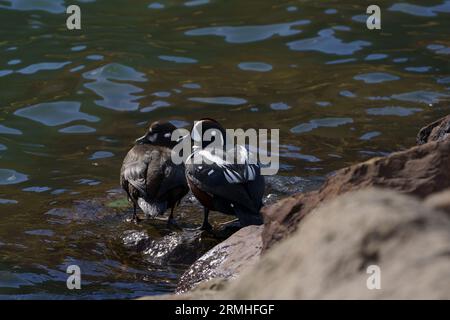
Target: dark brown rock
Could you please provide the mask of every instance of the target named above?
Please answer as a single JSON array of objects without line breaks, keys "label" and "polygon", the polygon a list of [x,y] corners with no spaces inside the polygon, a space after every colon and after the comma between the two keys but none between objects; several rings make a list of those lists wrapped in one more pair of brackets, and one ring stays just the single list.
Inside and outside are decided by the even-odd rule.
[{"label": "dark brown rock", "polygon": [[339,170],[333,176],[326,180],[323,186],[317,191],[292,196],[282,200],[273,205],[263,208],[262,212],[265,223],[262,235],[263,241],[263,250],[267,250],[275,243],[295,231],[300,220],[313,209],[317,207],[325,200],[330,200],[343,193],[368,187],[375,186],[393,189],[422,198],[450,187],[450,139],[428,143],[401,152],[397,152],[382,158],[375,158],[362,163]]},{"label": "dark brown rock", "polygon": [[214,247],[201,257],[182,275],[177,288],[177,293],[181,293],[196,287],[198,284],[214,278],[228,279],[234,277],[238,274],[245,268],[252,265],[258,261],[262,247],[261,236],[262,226],[249,226],[239,230],[226,240]]},{"label": "dark brown rock", "polygon": [[421,145],[433,141],[442,141],[450,136],[450,115],[442,118],[422,128],[419,132],[417,136],[417,144]]}]

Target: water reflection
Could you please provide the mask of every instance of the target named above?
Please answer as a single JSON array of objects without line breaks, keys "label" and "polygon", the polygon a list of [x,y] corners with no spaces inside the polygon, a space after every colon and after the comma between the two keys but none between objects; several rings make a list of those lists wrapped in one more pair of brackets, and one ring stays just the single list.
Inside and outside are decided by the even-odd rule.
[{"label": "water reflection", "polygon": [[407,108],[395,106],[387,106],[389,107],[377,108],[370,108],[366,110],[367,114],[372,115],[381,115],[386,116],[390,115],[397,116],[409,116],[417,112],[420,112],[424,110],[420,108]]},{"label": "water reflection", "polygon": [[368,73],[364,74],[361,74],[354,77],[355,80],[359,80],[364,81],[364,82],[369,84],[382,83],[382,82],[398,80],[400,79],[400,77],[386,73]]},{"label": "water reflection", "polygon": [[283,23],[268,25],[234,27],[226,26],[202,28],[186,31],[185,34],[189,36],[201,36],[212,35],[224,37],[226,42],[233,43],[247,43],[265,40],[275,35],[284,36],[288,36],[297,34],[301,32],[301,30],[293,29],[294,27],[306,25],[311,22],[308,20],[299,20],[289,23]]},{"label": "water reflection", "polygon": [[324,118],[322,119],[316,119],[312,120],[307,123],[303,123],[291,128],[291,132],[296,133],[296,134],[309,132],[315,129],[323,127],[336,127],[344,125],[353,123],[353,119],[349,118]]},{"label": "water reflection", "polygon": [[42,63],[36,63],[21,69],[17,71],[18,73],[27,75],[28,74],[32,74],[36,73],[40,71],[57,70],[62,68],[67,65],[71,63],[72,62],[44,62]]},{"label": "water reflection", "polygon": [[247,100],[241,98],[231,97],[193,97],[188,99],[195,102],[210,104],[229,105],[241,105],[247,103]]},{"label": "water reflection", "polygon": [[142,97],[134,95],[143,91],[141,88],[131,84],[118,82],[115,81],[122,81],[143,82],[147,81],[145,75],[130,67],[120,64],[112,63],[94,70],[86,72],[83,75],[84,79],[95,80],[94,82],[85,83],[85,87],[91,90],[104,99],[102,100],[96,100],[95,103],[100,106],[119,111],[128,111],[137,110],[139,106],[137,100]]},{"label": "water reflection", "polygon": [[347,43],[343,41],[335,36],[335,29],[325,29],[318,32],[318,37],[301,40],[294,41],[287,43],[290,49],[298,51],[317,51],[328,54],[341,55],[350,55],[366,47],[371,45],[371,43],[367,41],[358,40],[352,41]]},{"label": "water reflection", "polygon": [[60,102],[43,103],[17,110],[14,114],[21,117],[36,121],[48,126],[56,126],[72,122],[73,121],[82,120],[90,122],[96,122],[100,120],[99,118],[80,111],[81,103],[69,101],[58,101]]},{"label": "water reflection", "polygon": [[5,0],[1,2],[6,4],[0,4],[0,8],[25,11],[33,10],[40,10],[45,11],[51,13],[62,13],[66,11],[66,8],[64,4],[64,0],[41,0],[37,1],[23,0]]},{"label": "water reflection", "polygon": [[440,13],[450,13],[450,1],[444,1],[444,3],[437,5],[428,7],[420,5],[405,3],[397,3],[392,5],[389,9],[391,11],[402,12],[410,15],[424,17],[433,17]]},{"label": "water reflection", "polygon": [[241,64],[240,62],[238,66],[241,70],[248,71],[267,72],[272,70],[274,68],[269,64],[261,62],[242,62]]},{"label": "water reflection", "polygon": [[1,169],[0,167],[0,185],[5,185],[16,184],[21,183],[28,180],[28,176],[14,170],[8,169]]}]

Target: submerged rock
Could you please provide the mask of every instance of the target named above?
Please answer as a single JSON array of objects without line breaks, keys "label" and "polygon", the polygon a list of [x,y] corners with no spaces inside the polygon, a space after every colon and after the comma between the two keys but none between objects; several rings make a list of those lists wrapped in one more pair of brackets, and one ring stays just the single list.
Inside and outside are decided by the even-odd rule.
[{"label": "submerged rock", "polygon": [[174,264],[191,264],[216,245],[222,240],[227,238],[237,230],[236,224],[233,222],[220,225],[211,232],[207,232],[196,229],[186,229],[175,232],[170,232],[162,236],[158,235],[155,237],[150,236],[146,231],[130,230],[123,232],[121,239],[124,247],[128,250],[133,252],[142,254],[144,260],[149,263],[160,265],[169,263]]},{"label": "submerged rock", "polygon": [[149,262],[156,264],[172,263],[183,264],[188,264],[192,263],[212,247],[217,244],[219,240],[212,237],[206,233],[197,230],[193,231],[173,232],[159,239],[152,241],[143,253],[145,259]]},{"label": "submerged rock", "polygon": [[152,242],[151,238],[149,236],[145,231],[128,230],[123,233],[122,237],[122,241],[125,248],[132,251],[139,253],[142,252],[148,248]]},{"label": "submerged rock", "polygon": [[327,179],[322,187],[317,191],[299,194],[286,198],[272,205],[262,209],[265,225],[263,232],[263,250],[267,250],[275,243],[283,239],[296,230],[298,224],[303,217],[325,200],[330,200],[343,193],[372,186],[385,187],[423,198],[431,194],[450,187],[450,138],[442,141],[432,142],[403,151],[394,153],[386,157],[373,159],[339,170],[331,177]]},{"label": "submerged rock", "polygon": [[230,237],[210,250],[196,261],[182,276],[177,287],[177,293],[181,293],[191,289],[200,283],[213,278],[229,279],[234,277],[238,274],[245,268],[252,265],[258,261],[262,247],[261,238],[262,226],[249,226],[239,230]]}]

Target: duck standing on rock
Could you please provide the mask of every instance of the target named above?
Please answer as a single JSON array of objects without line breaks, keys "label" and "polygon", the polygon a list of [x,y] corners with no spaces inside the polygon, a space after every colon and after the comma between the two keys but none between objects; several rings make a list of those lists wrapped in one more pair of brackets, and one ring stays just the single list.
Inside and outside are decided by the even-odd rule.
[{"label": "duck standing on rock", "polygon": [[[225,129],[214,119],[205,118],[194,123],[191,133],[191,137],[194,143],[191,155],[186,159],[186,179],[190,189],[194,195],[204,207],[204,218],[201,230],[211,230],[212,228],[208,221],[209,210],[218,211],[225,214],[237,216],[242,227],[255,224],[262,224],[262,219],[260,212],[265,185],[259,164],[249,163],[249,153],[244,146],[238,145],[227,148]],[[208,130],[214,138],[214,142],[223,147],[214,149],[208,146],[211,142],[204,141],[204,135]],[[233,162],[227,162],[225,155],[230,152],[236,155]]]},{"label": "duck standing on rock", "polygon": [[174,209],[189,190],[187,184],[185,177],[185,168],[184,164],[177,165],[172,162],[171,157],[171,150],[177,142],[171,140],[172,132],[177,128],[169,122],[155,122],[150,125],[148,132],[142,137],[135,141],[135,146],[129,151],[124,160],[121,168],[120,177],[120,181],[122,188],[126,191],[128,198],[133,204],[133,219],[136,223],[139,221],[136,210],[138,205],[142,210],[146,216],[155,217],[164,213],[170,207],[171,211],[168,222],[170,224],[174,223],[173,216]]}]

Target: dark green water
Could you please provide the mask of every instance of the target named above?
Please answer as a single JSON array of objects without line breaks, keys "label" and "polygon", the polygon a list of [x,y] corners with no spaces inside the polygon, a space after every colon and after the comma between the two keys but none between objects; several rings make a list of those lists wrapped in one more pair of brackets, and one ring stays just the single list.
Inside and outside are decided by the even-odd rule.
[{"label": "dark green water", "polygon": [[[133,297],[172,291],[182,269],[171,266],[149,266],[121,251],[117,236],[129,227],[120,212],[111,210],[111,216],[58,216],[51,209],[74,206],[80,200],[102,197],[118,185],[118,174],[122,159],[134,138],[142,134],[147,123],[159,119],[167,119],[182,127],[203,116],[215,117],[228,128],[280,128],[282,174],[308,178],[322,177],[338,168],[413,145],[417,131],[422,125],[450,112],[450,1],[377,1],[382,10],[382,31],[369,31],[365,24],[366,1],[268,1],[260,0],[148,1],[90,0],[68,1],[80,5],[82,12],[82,31],[67,31],[64,0],[0,0],[0,298],[96,298]],[[66,266],[77,263],[83,271],[83,289],[73,293],[66,289]]]}]

